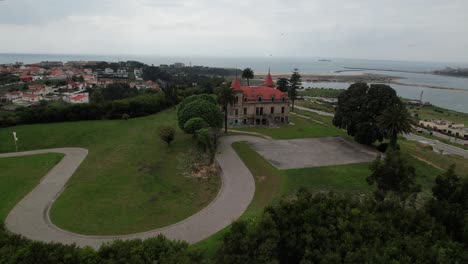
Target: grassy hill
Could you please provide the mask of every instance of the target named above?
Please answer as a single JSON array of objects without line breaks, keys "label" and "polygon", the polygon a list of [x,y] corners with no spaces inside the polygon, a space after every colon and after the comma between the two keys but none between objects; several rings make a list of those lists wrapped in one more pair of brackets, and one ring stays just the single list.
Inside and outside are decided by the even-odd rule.
[{"label": "grassy hill", "polygon": [[39,183],[41,178],[45,176],[49,170],[63,158],[63,154],[53,153],[48,154],[44,154],[19,157],[0,158],[0,166],[1,170],[0,177],[0,221],[4,221],[8,214],[15,205],[29,192]]},{"label": "grassy hill", "polygon": [[[184,219],[206,206],[216,195],[220,186],[219,177],[204,179],[184,177],[178,165],[178,156],[195,146],[195,140],[178,130],[175,141],[169,146],[157,137],[158,127],[162,125],[176,125],[175,110],[167,110],[155,115],[133,119],[127,121],[119,120],[92,121],[29,125],[0,129],[0,138],[8,139],[12,138],[12,131],[16,131],[19,139],[19,150],[27,150],[60,147],[81,147],[89,149],[89,154],[68,183],[66,188],[53,205],[51,211],[51,218],[53,223],[64,229],[84,234],[104,235],[117,234],[125,234],[144,231],[168,225]],[[0,145],[0,152],[14,152],[13,140],[1,140]]]}]

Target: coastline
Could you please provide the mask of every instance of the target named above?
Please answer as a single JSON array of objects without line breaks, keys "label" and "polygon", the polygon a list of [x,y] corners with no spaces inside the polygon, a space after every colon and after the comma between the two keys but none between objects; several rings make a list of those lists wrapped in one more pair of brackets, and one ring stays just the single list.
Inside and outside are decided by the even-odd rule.
[{"label": "coastline", "polygon": [[[468,89],[466,89],[455,87],[445,87],[433,85],[406,83],[403,80],[406,78],[387,75],[367,73],[362,73],[360,74],[349,75],[325,74],[301,74],[303,82],[315,83],[316,82],[330,82],[351,83],[362,82],[371,83],[392,84],[405,86],[412,87],[417,87],[433,89],[442,90],[456,91],[463,92],[468,92]],[[273,79],[284,78],[289,78],[291,73],[280,73],[278,74],[271,74]],[[266,74],[262,73],[256,76],[255,80],[261,81],[265,78]]]}]

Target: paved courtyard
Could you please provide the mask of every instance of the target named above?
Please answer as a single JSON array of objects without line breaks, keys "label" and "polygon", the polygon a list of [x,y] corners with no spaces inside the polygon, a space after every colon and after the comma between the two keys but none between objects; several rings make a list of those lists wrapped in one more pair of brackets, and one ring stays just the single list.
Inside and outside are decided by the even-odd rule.
[{"label": "paved courtyard", "polygon": [[336,165],[367,162],[372,161],[377,157],[378,153],[372,149],[339,137],[325,137],[323,138],[297,139],[291,140],[283,140],[252,142],[250,144],[256,151],[277,168],[282,169],[288,169]]}]

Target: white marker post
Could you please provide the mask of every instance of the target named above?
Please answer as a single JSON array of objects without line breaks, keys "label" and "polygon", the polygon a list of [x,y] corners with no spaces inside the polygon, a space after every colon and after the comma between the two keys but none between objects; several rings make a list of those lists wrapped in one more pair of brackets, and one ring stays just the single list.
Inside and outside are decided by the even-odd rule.
[{"label": "white marker post", "polygon": [[18,151],[18,147],[17,143],[18,139],[16,135],[16,132],[13,132],[13,136],[15,144],[16,150],[17,153]]}]

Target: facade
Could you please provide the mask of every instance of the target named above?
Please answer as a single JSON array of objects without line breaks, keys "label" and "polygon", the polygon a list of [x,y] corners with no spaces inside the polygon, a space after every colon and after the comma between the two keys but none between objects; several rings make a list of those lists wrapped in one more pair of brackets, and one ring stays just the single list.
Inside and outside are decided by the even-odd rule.
[{"label": "facade", "polygon": [[288,94],[279,90],[274,88],[274,84],[271,77],[269,72],[263,84],[260,86],[241,86],[239,81],[236,76],[230,87],[235,91],[235,102],[232,106],[228,106],[228,126],[276,126],[289,123],[288,117],[289,113],[289,101]]}]

